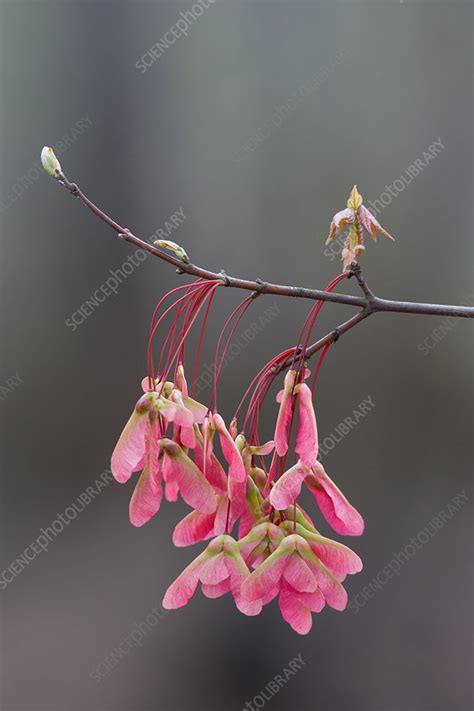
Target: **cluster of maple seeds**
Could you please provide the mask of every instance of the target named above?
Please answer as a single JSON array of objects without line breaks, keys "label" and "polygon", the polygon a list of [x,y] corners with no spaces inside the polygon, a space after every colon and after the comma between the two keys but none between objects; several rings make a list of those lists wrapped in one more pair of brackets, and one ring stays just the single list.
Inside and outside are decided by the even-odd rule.
[{"label": "cluster of maple seeds", "polygon": [[[170,584],[162,604],[169,610],[185,606],[201,584],[203,594],[212,599],[230,592],[238,609],[246,615],[258,615],[263,606],[277,597],[283,618],[301,635],[310,632],[313,612],[320,612],[326,604],[339,611],[347,606],[347,594],[342,584],[346,576],[362,570],[361,558],[345,545],[321,535],[297,499],[304,483],[330,526],[340,535],[361,536],[365,525],[361,516],[328,475],[318,459],[318,435],[313,396],[321,365],[332,342],[323,346],[310,388],[306,382],[311,374],[306,365],[306,353],[314,324],[324,302],[318,300],[310,309],[295,346],[280,353],[261,369],[245,392],[228,426],[217,409],[217,387],[227,351],[238,324],[255,298],[252,294],[242,301],[226,320],[217,344],[214,365],[214,387],[208,406],[193,398],[206,322],[217,288],[224,283],[220,280],[202,280],[173,289],[161,299],[152,316],[148,350],[148,375],[142,382],[143,393],[124,429],[112,455],[112,473],[119,482],[126,483],[134,472],[141,472],[130,502],[130,521],[140,527],[158,512],[164,495],[170,503],[180,496],[193,510],[174,528],[173,541],[176,546],[186,546],[211,539],[205,550]],[[345,209],[333,217],[328,242],[349,226],[342,255],[344,271],[326,286],[328,292],[349,275],[348,268],[364,248],[363,230],[375,239],[377,231],[391,238],[362,203],[362,198],[354,185]],[[259,420],[262,404],[282,370],[287,370],[277,401],[279,405],[272,441],[259,442]],[[185,341],[201,312],[203,316],[190,391],[184,374]],[[175,315],[163,344],[156,372],[153,359],[153,341],[158,329],[170,313]],[[247,401],[247,412],[240,432],[236,418]],[[165,246],[176,251],[179,246],[169,242]],[[287,465],[291,447],[294,464]],[[171,297],[177,298],[165,309],[165,302]]]},{"label": "cluster of maple seeds", "polygon": [[[217,384],[227,348],[238,323],[253,299],[246,298],[227,320],[217,346],[214,373],[214,390],[208,407],[192,397],[184,373],[184,342],[200,312],[205,311],[198,351],[202,341],[207,315],[219,282],[199,282],[173,290],[158,304],[151,322],[148,361],[149,374],[142,382],[143,392],[112,454],[112,473],[119,483],[126,483],[134,472],[140,472],[130,503],[130,521],[140,527],[159,511],[163,496],[169,501],[176,501],[179,495],[193,509],[175,528],[172,539],[176,546],[185,546],[211,539],[207,547],[167,589],[163,602],[164,608],[177,608],[187,604],[201,582],[202,593],[211,599],[231,592],[237,608],[246,615],[256,615],[277,595],[283,617],[298,633],[307,633],[312,626],[312,612],[320,612],[326,603],[339,611],[347,605],[347,595],[341,583],[347,574],[358,572],[362,566],[360,558],[344,545],[320,535],[308,514],[296,500],[304,483],[319,505],[321,512],[336,532],[345,535],[361,535],[364,520],[331,480],[318,460],[318,436],[311,389],[306,381],[310,374],[303,355],[321,302],[314,305],[304,325],[302,346],[285,350],[263,367],[245,394],[239,408],[249,399],[243,430],[239,433],[235,416],[227,426],[216,405]],[[290,366],[277,399],[279,403],[273,440],[261,444],[257,433],[260,408],[281,368],[290,358]],[[152,341],[165,316],[174,310],[175,317],[161,352],[157,376],[153,368]],[[290,445],[294,439],[295,464],[286,468]],[[167,297],[185,291],[165,310],[163,305]],[[333,288],[345,275],[339,276],[327,288]],[[295,438],[291,438],[293,423],[297,423]],[[198,358],[193,373],[197,374]]]}]

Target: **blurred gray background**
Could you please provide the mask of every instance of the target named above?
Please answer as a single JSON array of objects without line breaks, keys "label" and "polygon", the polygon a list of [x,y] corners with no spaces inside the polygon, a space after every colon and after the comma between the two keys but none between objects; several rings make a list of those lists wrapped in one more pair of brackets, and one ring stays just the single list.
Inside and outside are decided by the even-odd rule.
[{"label": "blurred gray background", "polygon": [[[362,264],[371,287],[382,297],[474,304],[472,272],[472,3],[427,1],[327,2],[216,0],[158,58],[148,52],[193,7],[191,2],[28,2],[17,0],[1,4],[1,108],[2,328],[0,409],[2,424],[3,571],[108,468],[110,453],[135,401],[145,366],[146,332],[153,307],[164,292],[184,279],[150,256],[75,329],[65,323],[92,295],[135,252],[37,168],[41,146],[55,145],[66,174],[117,220],[148,239],[179,209],[187,217],[169,237],[182,244],[195,262],[233,274],[321,288],[340,270],[339,254],[323,247],[331,216],[343,207],[355,181],[367,202],[393,191],[377,218],[397,239],[368,244]],[[307,664],[264,705],[277,711],[464,711],[471,709],[472,640],[471,523],[473,322],[425,316],[378,314],[343,337],[327,356],[316,402],[321,436],[333,442],[324,466],[366,518],[364,537],[344,540],[364,558],[364,572],[346,581],[351,599],[364,602],[340,613],[327,609],[314,618],[313,632],[300,638],[281,619],[275,602],[255,619],[238,614],[229,596],[212,602],[198,593],[186,608],[166,615],[105,674],[103,664],[159,604],[168,585],[200,549],[174,549],[170,534],[188,507],[164,504],[158,516],[139,530],[128,522],[128,502],[133,485],[110,484],[2,589],[3,708],[8,711],[217,711],[259,707],[265,686],[299,653]],[[241,351],[224,370],[219,407],[228,417],[253,374],[274,354],[293,343],[310,304],[267,296],[257,299],[235,336]],[[441,511],[446,513],[444,525],[370,599],[362,591]],[[218,326],[243,295],[223,290],[216,299],[202,362],[211,363]],[[376,404],[344,438],[334,434],[340,423],[368,396]],[[348,306],[326,305],[315,335],[321,335],[354,312]],[[241,334],[275,305],[279,311],[249,344]],[[399,178],[419,159],[417,175],[401,190]],[[423,154],[438,138],[444,148],[429,162]],[[452,512],[452,500],[464,489],[470,500]],[[275,409],[269,403],[267,431],[271,433]],[[326,536],[330,529],[307,501]],[[340,289],[358,293],[350,281]]]}]

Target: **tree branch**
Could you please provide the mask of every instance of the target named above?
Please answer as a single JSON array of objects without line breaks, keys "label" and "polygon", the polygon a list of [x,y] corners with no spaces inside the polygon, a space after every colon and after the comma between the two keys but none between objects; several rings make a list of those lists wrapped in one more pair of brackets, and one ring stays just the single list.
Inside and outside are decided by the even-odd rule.
[{"label": "tree branch", "polygon": [[358,264],[351,264],[351,272],[356,278],[364,296],[360,297],[314,289],[276,284],[256,279],[255,281],[229,276],[223,272],[214,272],[161,250],[133,234],[129,229],[122,226],[97,207],[79,188],[75,183],[69,181],[61,172],[56,178],[58,183],[62,185],[96,216],[107,224],[124,240],[176,267],[176,272],[207,280],[222,280],[223,285],[259,293],[326,301],[363,308],[360,313],[343,323],[336,329],[308,348],[307,354],[311,355],[328,343],[344,333],[372,313],[381,312],[391,312],[474,318],[474,306],[448,305],[391,300],[378,297],[368,288]]}]

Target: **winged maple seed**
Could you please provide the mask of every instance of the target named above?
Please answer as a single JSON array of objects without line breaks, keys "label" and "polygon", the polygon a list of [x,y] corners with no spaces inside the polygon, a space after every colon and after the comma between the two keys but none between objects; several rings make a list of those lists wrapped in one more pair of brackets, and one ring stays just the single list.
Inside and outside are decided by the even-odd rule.
[{"label": "winged maple seed", "polygon": [[394,239],[380,224],[373,215],[363,204],[363,199],[355,184],[349,196],[347,203],[347,208],[335,214],[331,222],[329,235],[326,242],[328,244],[343,231],[346,226],[349,225],[349,230],[344,242],[344,247],[342,251],[343,269],[346,272],[352,262],[356,262],[361,251],[365,249],[363,242],[363,233],[365,229],[376,242],[377,231],[394,241]]}]

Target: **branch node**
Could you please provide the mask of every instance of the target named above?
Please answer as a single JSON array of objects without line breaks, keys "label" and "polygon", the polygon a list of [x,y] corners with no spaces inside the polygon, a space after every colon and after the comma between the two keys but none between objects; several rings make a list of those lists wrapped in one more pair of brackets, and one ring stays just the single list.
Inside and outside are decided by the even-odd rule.
[{"label": "branch node", "polygon": [[58,182],[64,186],[71,194],[72,195],[76,197],[79,197],[79,189],[76,183],[72,183],[67,179],[65,175],[62,175],[61,178],[58,178]]},{"label": "branch node", "polygon": [[257,292],[261,294],[265,292],[267,287],[268,287],[268,283],[264,281],[259,277],[257,277],[255,281],[260,287],[259,291]]},{"label": "branch node", "polygon": [[373,292],[371,291],[362,275],[361,266],[356,262],[352,262],[350,265],[349,279],[351,275],[355,277],[359,286],[367,299],[367,305],[370,307],[375,301],[376,298]]},{"label": "branch node", "polygon": [[75,197],[79,197],[80,193],[78,185],[75,183],[70,181],[64,173],[58,171],[56,177],[57,182],[64,187]]},{"label": "branch node", "polygon": [[184,268],[182,267],[177,267],[175,271],[176,271],[176,273],[181,275],[182,274],[186,273]]},{"label": "branch node", "polygon": [[337,342],[341,335],[341,332],[339,328],[335,328],[332,333],[333,337],[332,338],[333,343]]},{"label": "branch node", "polygon": [[226,287],[230,287],[231,286],[231,282],[229,277],[226,273],[224,269],[221,269],[218,275],[221,277],[223,282]]},{"label": "branch node", "polygon": [[349,264],[348,278],[355,276],[360,275],[361,271],[360,263],[356,262],[351,262],[350,266]]}]

